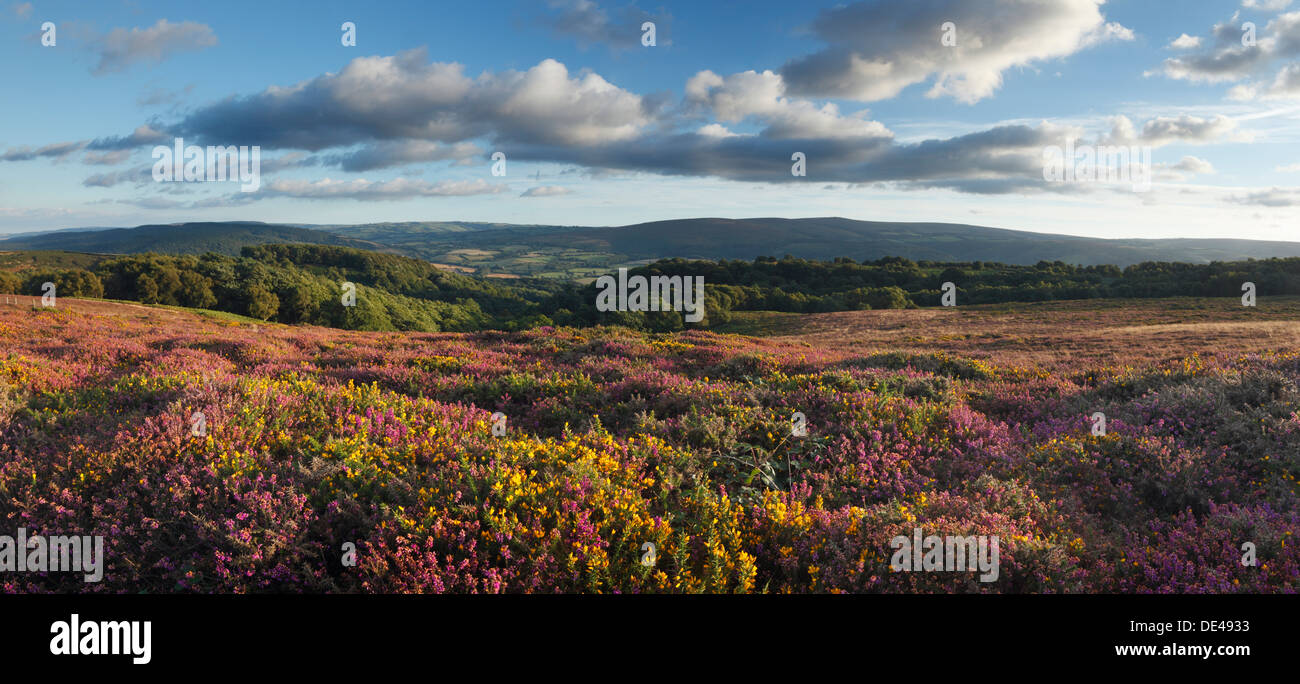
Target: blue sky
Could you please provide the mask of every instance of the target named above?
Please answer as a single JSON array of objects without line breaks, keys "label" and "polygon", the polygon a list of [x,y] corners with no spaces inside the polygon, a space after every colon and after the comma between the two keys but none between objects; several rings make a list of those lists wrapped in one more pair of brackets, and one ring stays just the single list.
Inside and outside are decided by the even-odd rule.
[{"label": "blue sky", "polygon": [[[895,2],[697,2],[621,3],[604,0],[442,2],[0,2],[0,49],[7,106],[0,109],[0,232],[204,220],[256,220],[299,223],[448,220],[605,225],[694,216],[841,216],[871,220],[946,221],[1105,237],[1235,237],[1294,240],[1300,204],[1300,4],[1282,0],[1053,0],[911,0]],[[231,183],[157,183],[149,175],[152,148],[179,137],[200,145],[260,145],[262,152],[261,187],[247,194]],[[1081,146],[1126,145],[1151,149],[1153,187],[1139,194],[1127,183],[1049,183],[1042,178],[1042,149],[1069,139]],[[806,154],[806,176],[790,175],[792,152]],[[492,176],[490,154],[506,153],[506,176]],[[357,46],[340,44],[344,21],[356,23]],[[641,24],[655,22],[656,46],[642,46]],[[42,23],[56,26],[56,45],[42,46]],[[1244,43],[1246,21],[1256,25],[1255,40]],[[941,44],[947,20],[956,45]]]}]

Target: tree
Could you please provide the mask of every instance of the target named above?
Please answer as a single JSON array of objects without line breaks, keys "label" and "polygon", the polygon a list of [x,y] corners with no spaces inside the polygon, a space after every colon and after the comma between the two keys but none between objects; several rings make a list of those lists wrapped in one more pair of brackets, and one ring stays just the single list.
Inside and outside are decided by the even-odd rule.
[{"label": "tree", "polygon": [[247,302],[247,313],[250,317],[267,320],[277,314],[279,306],[279,299],[275,294],[258,285],[250,285],[246,292]]}]

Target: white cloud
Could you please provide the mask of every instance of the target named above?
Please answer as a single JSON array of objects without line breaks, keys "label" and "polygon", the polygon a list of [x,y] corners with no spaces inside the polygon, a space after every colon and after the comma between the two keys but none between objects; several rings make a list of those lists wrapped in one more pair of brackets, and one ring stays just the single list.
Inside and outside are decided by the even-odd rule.
[{"label": "white cloud", "polygon": [[1293,0],[1243,0],[1242,7],[1250,9],[1257,9],[1271,11],[1276,11],[1284,9],[1290,5]]},{"label": "white cloud", "polygon": [[723,77],[711,71],[700,72],[687,81],[685,90],[688,103],[708,109],[721,122],[736,123],[752,118],[766,125],[763,135],[775,139],[828,138],[885,138],[893,136],[883,125],[860,116],[842,116],[834,103],[827,103],[819,106],[807,100],[785,97],[786,86],[782,75],[769,71],[758,73],[752,70]]},{"label": "white cloud", "polygon": [[[1067,56],[1107,40],[1133,40],[1133,32],[1117,23],[1105,21],[1099,0],[933,0],[900,7],[894,4],[861,2],[824,11],[811,28],[828,46],[825,50],[788,62],[781,70],[791,94],[816,97],[838,97],[869,101],[893,98],[905,87],[934,78],[928,97],[950,97],[969,104],[990,96],[1002,85],[1002,75],[1007,69]],[[942,26],[948,21],[955,26],[956,46],[941,44]]]}]

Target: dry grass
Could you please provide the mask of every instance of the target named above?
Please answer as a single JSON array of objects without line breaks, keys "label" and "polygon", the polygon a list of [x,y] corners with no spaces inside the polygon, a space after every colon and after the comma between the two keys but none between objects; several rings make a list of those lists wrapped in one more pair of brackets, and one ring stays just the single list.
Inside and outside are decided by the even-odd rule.
[{"label": "dry grass", "polygon": [[920,352],[940,351],[1002,363],[1053,368],[1085,361],[1111,365],[1138,365],[1197,354],[1238,353],[1300,349],[1300,297],[1263,299],[1256,308],[1242,307],[1237,299],[1103,300],[969,306],[941,309],[861,311],[779,317],[767,322],[773,339],[862,353],[893,349]]}]

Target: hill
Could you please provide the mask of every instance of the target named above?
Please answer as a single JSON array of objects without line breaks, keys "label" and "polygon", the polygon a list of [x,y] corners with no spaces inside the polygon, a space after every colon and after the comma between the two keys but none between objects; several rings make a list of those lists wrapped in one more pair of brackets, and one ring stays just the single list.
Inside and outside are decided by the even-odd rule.
[{"label": "hill", "polygon": [[1099,239],[959,224],[879,222],[830,217],[795,219],[769,218],[734,219],[702,218],[661,221],[611,227],[507,224],[472,222],[410,222],[345,225],[295,225],[252,222],[189,223],[18,235],[0,241],[0,250],[59,250],[97,253],[238,254],[241,247],[272,243],[305,243],[345,246],[418,258],[450,270],[483,276],[531,276],[568,280],[592,279],[619,266],[635,266],[666,258],[751,260],[761,256],[791,256],[822,261],[843,257],[864,261],[896,256],[918,261],[953,262],[983,261],[1027,266],[1043,261],[1082,265],[1110,264],[1122,267],[1152,261],[1203,264],[1213,262],[1300,256],[1300,242],[1263,241],[1232,239]]},{"label": "hill", "polygon": [[[150,306],[62,299],[55,308],[0,303],[0,492],[0,516],[39,530],[111,531],[112,550],[97,584],[67,572],[0,572],[0,593],[474,593],[1283,593],[1295,591],[1300,573],[1297,403],[1300,399],[1294,299],[1277,302],[1278,317],[1266,321],[1230,302],[1158,302],[1114,318],[1112,303],[1022,305],[1011,320],[998,308],[847,313],[826,324],[864,333],[852,350],[834,333],[789,341],[689,332],[655,336],[621,329],[544,328],[516,333],[371,333],[242,321]],[[999,561],[976,572],[891,572],[892,539],[920,527],[939,535],[983,535],[1000,539]],[[1242,565],[1241,540],[1257,543],[1259,567]],[[997,359],[942,351],[957,344],[981,353],[992,342]],[[357,548],[355,567],[340,561],[348,542]],[[645,544],[654,544],[655,561],[643,565]],[[1087,323],[1086,337],[1062,335]]]},{"label": "hill", "polygon": [[200,254],[211,252],[228,255],[237,255],[242,247],[271,243],[306,243],[347,246],[381,251],[385,247],[369,241],[346,237],[333,233],[298,227],[257,222],[212,222],[157,225],[144,225],[133,228],[96,229],[19,235],[0,240],[0,250],[56,250],[105,254],[132,254],[148,252],[171,254]]},{"label": "hill", "polygon": [[791,255],[808,259],[827,260],[842,256],[864,261],[890,256],[932,261],[987,261],[1023,265],[1052,260],[1081,265],[1113,264],[1121,267],[1147,261],[1202,263],[1300,255],[1300,243],[1221,239],[1102,239],[1020,231],[961,224],[872,222],[830,217],[798,219],[763,218],[749,219],[707,218],[651,222],[612,228],[591,228],[536,235],[537,244],[625,254],[634,259],[675,257],[707,259],[752,259],[759,256]]},{"label": "hill", "polygon": [[577,278],[592,277],[620,265],[638,265],[665,258],[752,260],[758,256],[790,256],[820,260],[847,257],[862,261],[892,256],[939,262],[988,261],[1022,266],[1050,260],[1085,266],[1110,264],[1122,267],[1150,261],[1202,264],[1213,262],[1300,256],[1300,242],[1229,239],[1102,239],[959,224],[861,221],[835,217],[794,219],[772,218],[731,219],[699,218],[650,222],[614,227],[490,224],[468,222],[372,224],[357,226],[318,226],[314,228],[345,236],[382,243],[407,254],[478,272]]}]

